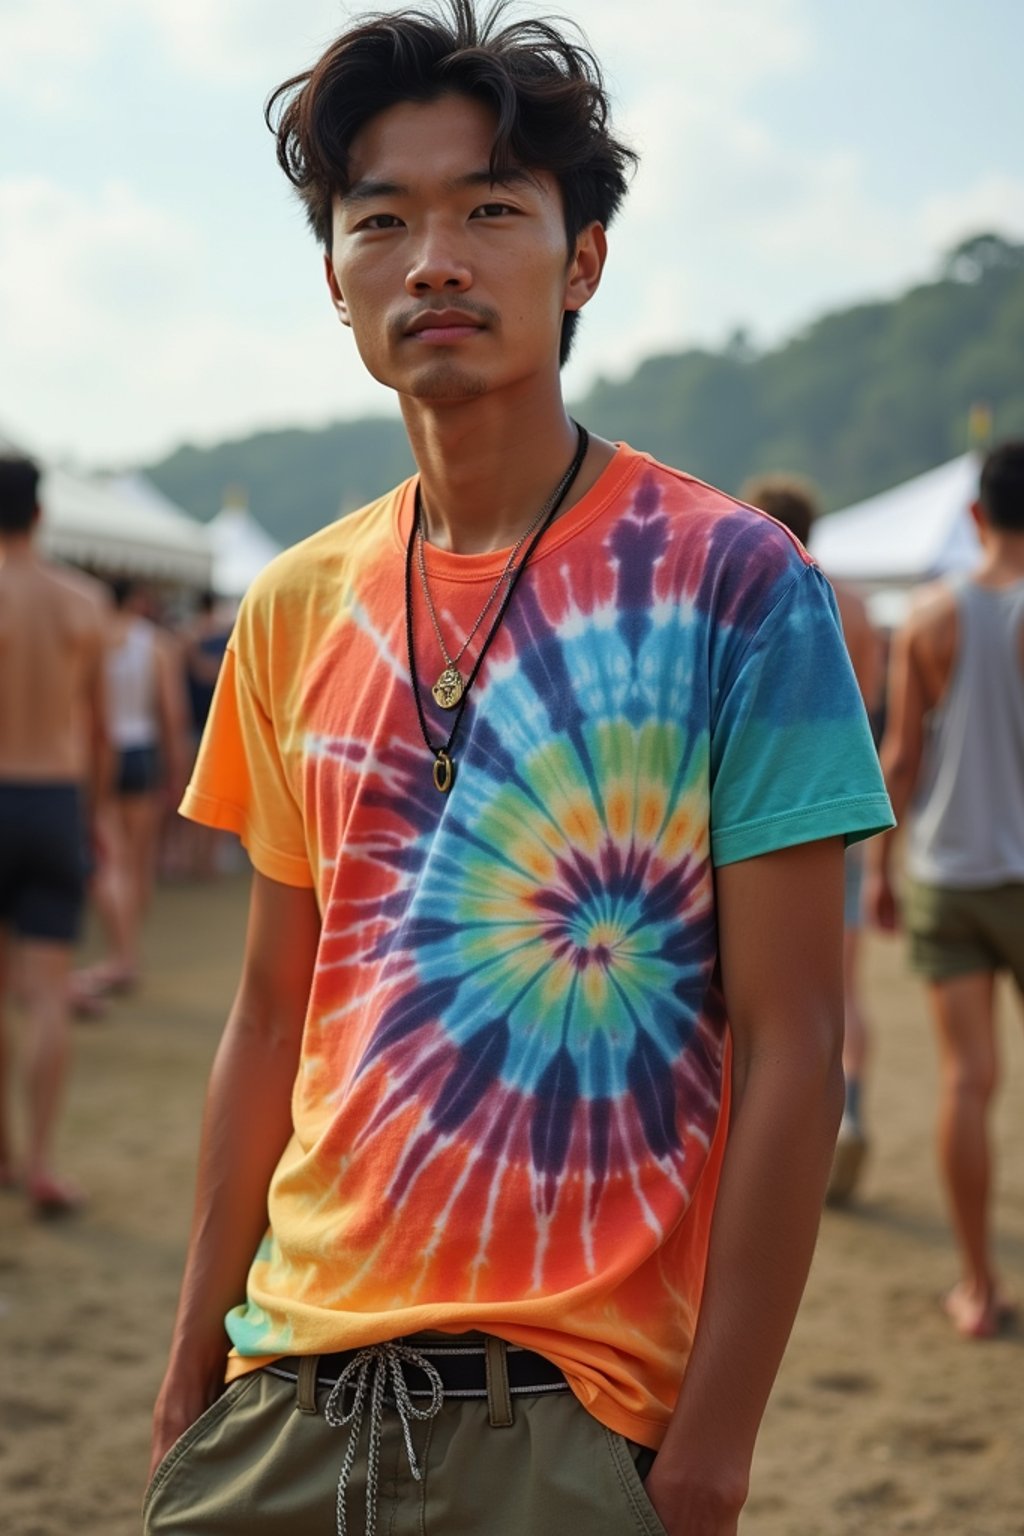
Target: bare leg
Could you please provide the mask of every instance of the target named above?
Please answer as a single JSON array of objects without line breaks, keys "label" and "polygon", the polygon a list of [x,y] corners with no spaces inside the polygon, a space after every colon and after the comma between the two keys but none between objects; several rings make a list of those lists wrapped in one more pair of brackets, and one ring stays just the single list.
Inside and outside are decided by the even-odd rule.
[{"label": "bare leg", "polygon": [[843,956],[845,1032],[844,1036],[843,1067],[846,1081],[861,1084],[865,1075],[869,1045],[867,1024],[860,1003],[859,970],[860,928],[848,926],[844,931]]},{"label": "bare leg", "polygon": [[962,1261],[963,1279],[947,1299],[947,1309],[958,1330],[967,1336],[988,1337],[998,1330],[1002,1306],[991,1258],[989,1207],[992,1163],[988,1131],[988,1113],[998,1074],[994,1020],[994,974],[980,971],[929,985],[928,993],[940,1050],[941,1082],[938,1133],[939,1159]]},{"label": "bare leg", "polygon": [[861,1120],[861,1091],[868,1050],[867,1028],[860,1005],[857,967],[860,931],[858,927],[847,926],[844,930],[843,961],[844,991],[844,1035],[843,1066],[846,1089],[846,1100],[826,1193],[826,1201],[833,1206],[845,1204],[852,1196],[859,1180],[868,1148]]},{"label": "bare leg", "polygon": [[107,953],[105,959],[76,976],[76,985],[85,995],[131,984],[136,978],[138,967],[138,934],[140,919],[135,896],[132,854],[118,800],[106,803],[101,814],[101,835],[102,845],[100,863],[93,883],[92,896],[106,937]]},{"label": "bare leg", "polygon": [[0,1189],[11,1188],[15,1182],[13,1142],[9,1117],[10,1113],[10,1093],[8,1079],[8,1039],[6,1017],[6,1006],[10,985],[9,964],[11,949],[10,940],[6,929],[0,926]]},{"label": "bare leg", "polygon": [[52,1149],[58,1115],[62,1101],[69,1054],[69,979],[72,951],[69,945],[27,939],[23,946],[25,988],[28,1013],[27,1080],[28,1098],[28,1143],[26,1163],[26,1186],[29,1198],[42,1214],[71,1209],[81,1202],[80,1191],[55,1176],[52,1166]]},{"label": "bare leg", "polygon": [[[150,907],[155,880],[161,819],[161,799],[157,793],[121,797],[120,805],[121,820],[128,851],[133,906],[139,917],[139,928]],[[138,931],[136,937],[136,963],[138,963]]]}]

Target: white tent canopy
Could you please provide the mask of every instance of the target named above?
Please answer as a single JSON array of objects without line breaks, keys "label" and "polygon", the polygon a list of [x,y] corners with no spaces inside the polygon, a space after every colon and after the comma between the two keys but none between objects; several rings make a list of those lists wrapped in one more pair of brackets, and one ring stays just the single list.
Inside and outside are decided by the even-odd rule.
[{"label": "white tent canopy", "polygon": [[283,548],[267,533],[244,505],[228,501],[205,528],[213,563],[211,586],[218,595],[227,598],[240,599],[256,576]]},{"label": "white tent canopy", "polygon": [[107,481],[79,476],[62,469],[51,468],[44,471],[40,494],[43,511],[40,533],[42,545],[51,555],[113,574],[123,573],[199,586],[209,585],[211,558],[201,525],[166,499],[153,487],[136,476]]},{"label": "white tent canopy", "polygon": [[878,495],[820,519],[813,527],[809,546],[828,577],[862,583],[906,587],[950,573],[965,570],[977,563],[981,547],[969,510],[978,492],[979,460],[970,452]]}]

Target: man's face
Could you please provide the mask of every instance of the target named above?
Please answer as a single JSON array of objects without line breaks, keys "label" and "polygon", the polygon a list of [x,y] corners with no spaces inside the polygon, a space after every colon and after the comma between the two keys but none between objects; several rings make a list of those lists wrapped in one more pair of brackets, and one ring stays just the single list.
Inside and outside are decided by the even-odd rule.
[{"label": "man's face", "polygon": [[515,172],[506,184],[492,184],[488,170],[496,119],[485,105],[461,95],[448,95],[429,103],[401,103],[369,120],[353,141],[349,158],[350,192],[333,206],[333,252],[327,263],[328,280],[338,314],[352,329],[363,361],[374,378],[406,395],[425,400],[466,400],[541,375],[556,377],[563,311],[581,308],[596,288],[604,255],[603,231],[596,225],[585,231],[570,261],[560,189],[547,172]]}]

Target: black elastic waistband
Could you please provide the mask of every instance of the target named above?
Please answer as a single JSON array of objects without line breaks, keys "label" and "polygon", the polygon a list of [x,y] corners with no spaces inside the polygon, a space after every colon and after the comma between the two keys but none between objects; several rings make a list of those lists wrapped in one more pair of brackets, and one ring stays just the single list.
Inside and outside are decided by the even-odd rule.
[{"label": "black elastic waistband", "polygon": [[[440,1376],[446,1396],[487,1397],[486,1349],[484,1343],[460,1343],[454,1335],[451,1344],[409,1337],[396,1341],[426,1357]],[[567,1389],[568,1384],[562,1371],[542,1355],[508,1344],[506,1354],[509,1391],[520,1394]],[[346,1368],[363,1352],[355,1349],[319,1356],[316,1374],[318,1386],[333,1386]],[[432,1388],[426,1374],[411,1361],[403,1360],[402,1368],[409,1392],[414,1396],[431,1396]],[[263,1368],[271,1374],[298,1380],[299,1356],[282,1358]]]}]

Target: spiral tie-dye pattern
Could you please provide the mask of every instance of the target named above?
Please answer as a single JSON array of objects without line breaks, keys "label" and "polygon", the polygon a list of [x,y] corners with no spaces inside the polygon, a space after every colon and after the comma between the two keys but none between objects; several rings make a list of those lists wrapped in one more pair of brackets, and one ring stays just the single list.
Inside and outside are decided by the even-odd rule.
[{"label": "spiral tie-dye pattern", "polygon": [[[464,707],[456,783],[440,796],[430,780],[406,663],[402,582],[416,483],[285,553],[245,599],[186,808],[199,819],[242,831],[261,875],[315,888],[322,926],[293,1097],[294,1135],[270,1184],[270,1227],[251,1268],[246,1301],[226,1321],[243,1370],[275,1356],[356,1350],[424,1330],[489,1332],[549,1357],[602,1423],[650,1446],[659,1442],[692,1345],[729,1122],[729,1040],[716,911],[717,869],[805,841],[875,831],[891,821],[874,750],[827,583],[802,549],[778,524],[623,447],[595,484],[549,529],[524,574]],[[465,633],[507,556],[464,556],[428,549],[430,583],[444,625]],[[451,723],[427,693],[422,700],[432,739],[444,740]],[[416,646],[427,656],[437,643],[425,611],[417,610]],[[360,1401],[369,1413],[375,1377],[368,1365]]]}]

